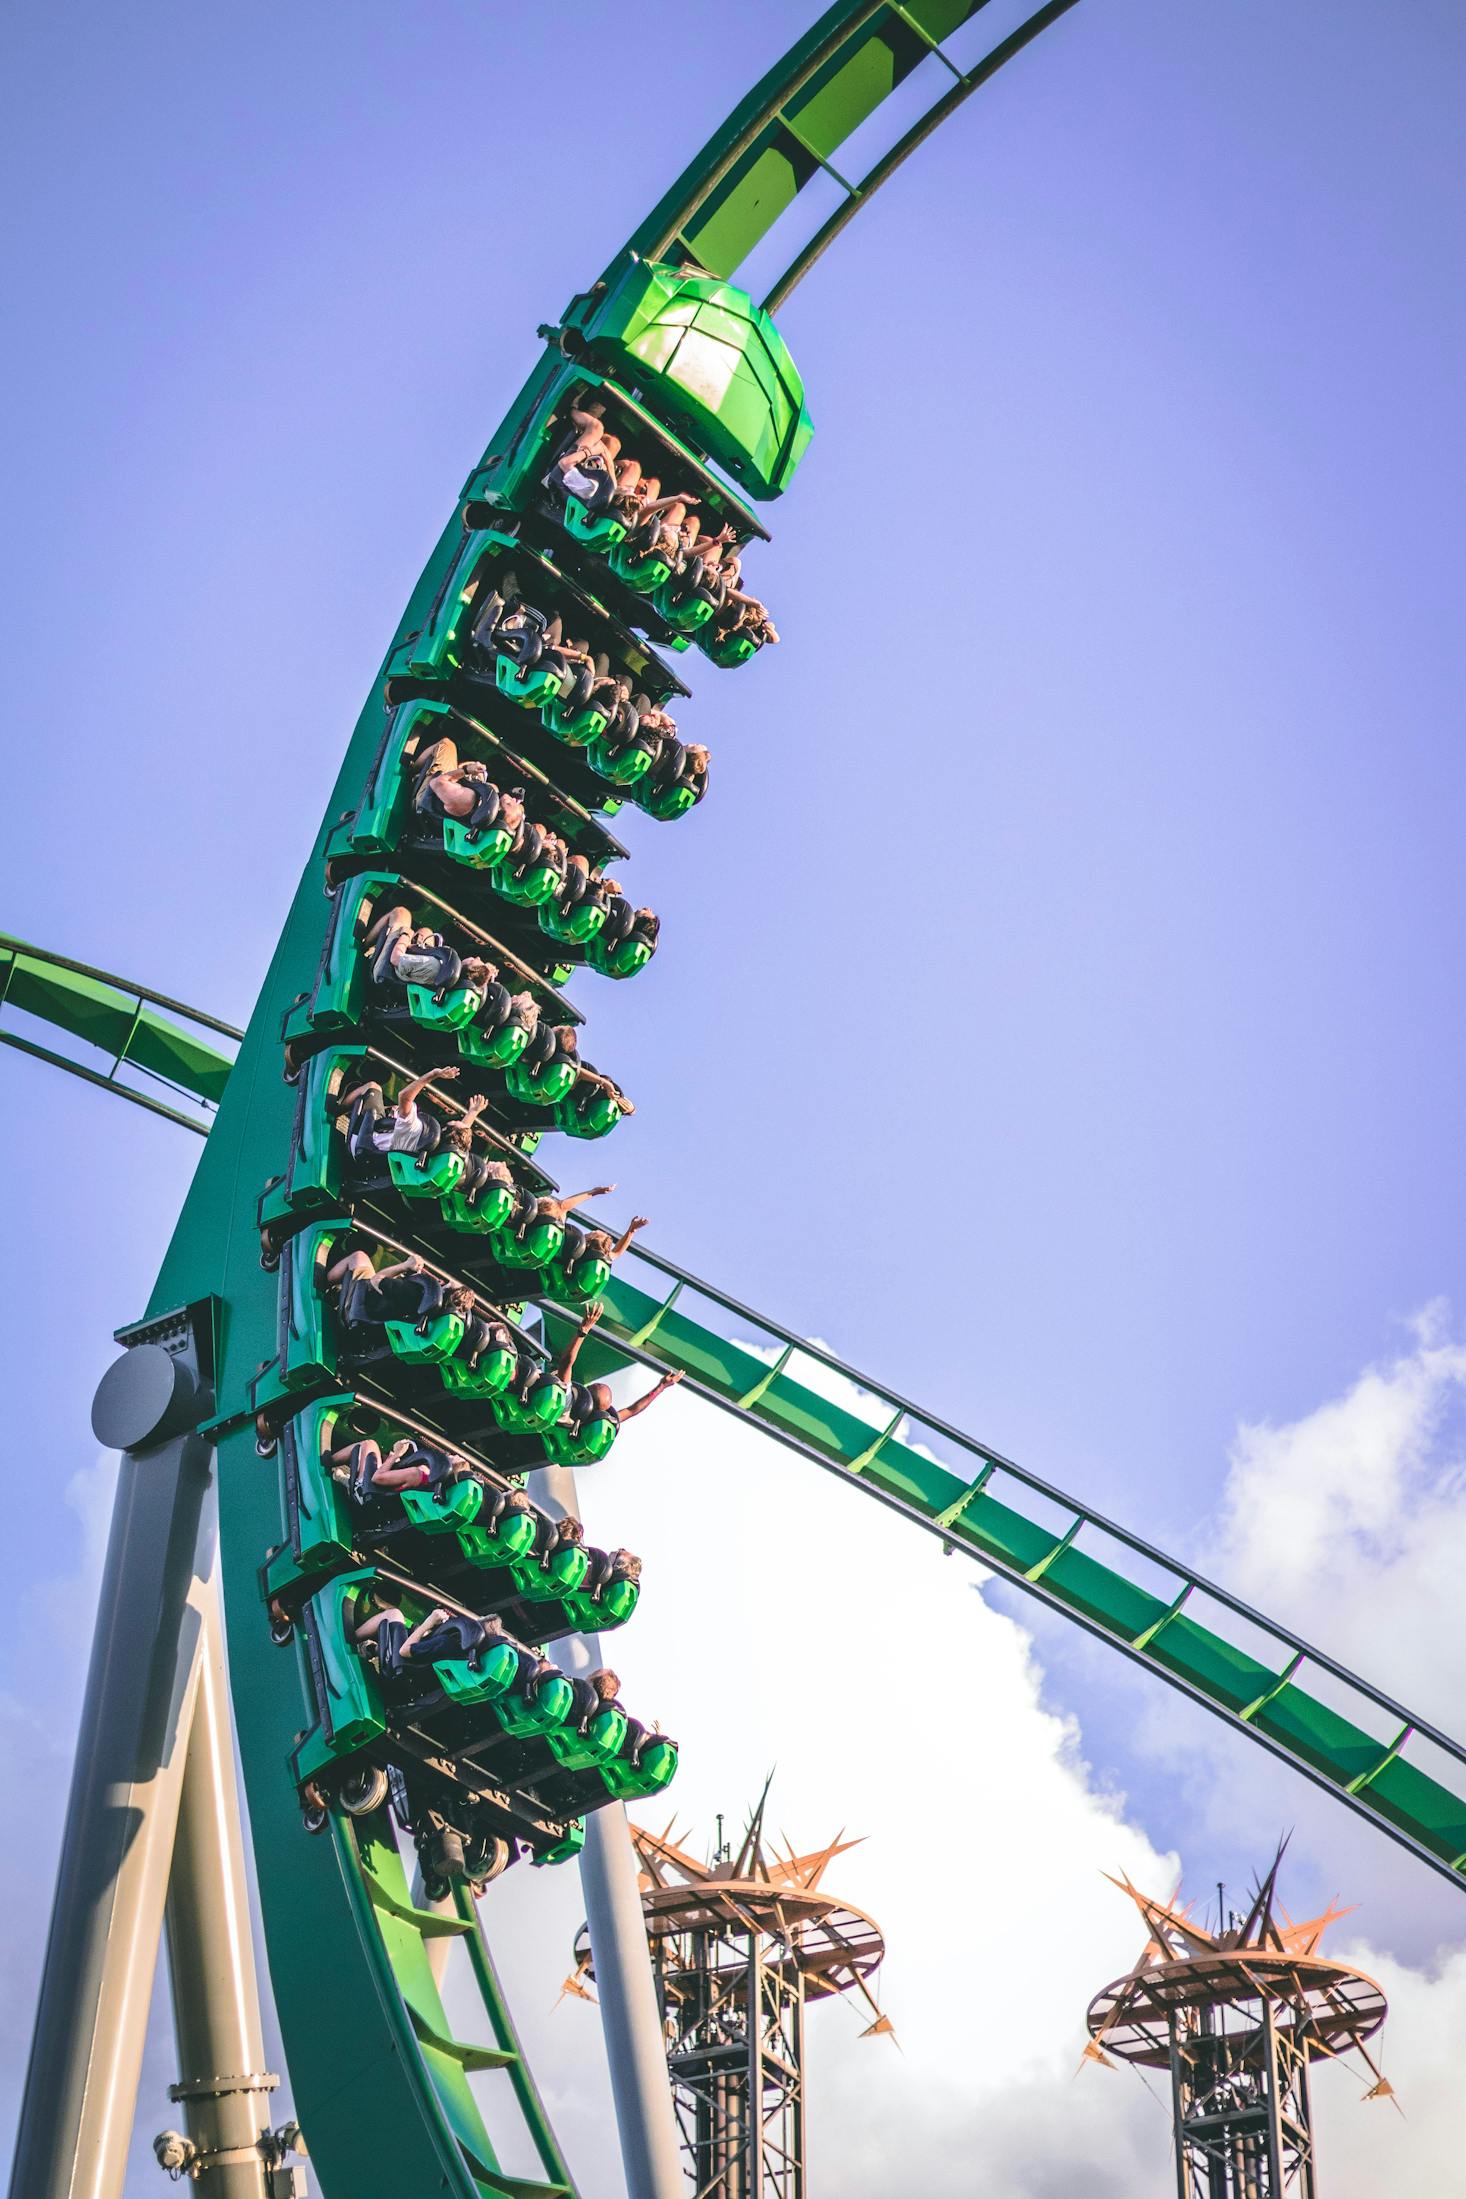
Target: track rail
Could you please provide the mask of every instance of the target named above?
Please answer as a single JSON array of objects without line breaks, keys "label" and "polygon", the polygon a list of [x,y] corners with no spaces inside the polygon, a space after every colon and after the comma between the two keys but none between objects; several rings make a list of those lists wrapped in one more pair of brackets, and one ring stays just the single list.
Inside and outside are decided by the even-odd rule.
[{"label": "track rail", "polygon": [[[801,211],[801,194],[821,179],[838,194],[835,210],[808,231],[764,296],[764,309],[775,312],[832,241],[926,138],[1077,1],[1050,0],[975,56],[956,56],[953,42],[971,26],[981,31],[988,0],[844,0],[827,11],[755,87],[684,171],[631,238],[629,248],[645,258],[685,262],[724,277],[735,275],[780,222]],[[913,122],[879,153],[861,144],[869,163],[854,180],[835,161],[893,95],[907,86],[933,94]]]},{"label": "track rail", "polygon": [[[151,989],[0,933],[0,1043],[45,1061],[200,1134],[206,1134],[226,1086],[241,1033],[236,1028]],[[26,1024],[38,1024],[72,1041],[65,1053],[27,1033]]]},{"label": "track rail", "polygon": [[[603,1335],[616,1346],[592,1345],[586,1364],[632,1358],[654,1369],[679,1368],[694,1392],[837,1475],[1019,1587],[1268,1749],[1457,1885],[1466,1885],[1466,1749],[1389,1696],[1202,1574],[978,1440],[642,1244],[629,1251],[608,1291]],[[225,1031],[216,1021],[143,990],[140,997],[177,1011],[193,1027]],[[70,1013],[72,992],[38,986],[33,998]],[[60,972],[91,982],[121,985],[75,963],[57,963]],[[210,1097],[218,1072],[195,1060],[199,1097]],[[43,977],[57,959],[28,947],[25,963]],[[60,1054],[32,1049],[73,1073],[89,1073]]]}]

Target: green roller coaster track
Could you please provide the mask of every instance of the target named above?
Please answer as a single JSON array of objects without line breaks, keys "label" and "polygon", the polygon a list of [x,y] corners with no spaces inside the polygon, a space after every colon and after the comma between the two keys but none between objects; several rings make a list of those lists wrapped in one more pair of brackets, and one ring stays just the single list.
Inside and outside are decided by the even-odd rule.
[{"label": "green roller coaster track", "polygon": [[[761,497],[781,493],[809,433],[797,377],[770,324],[747,320],[735,369],[712,395],[685,340],[739,310],[729,284],[758,245],[782,239],[808,183],[827,178],[839,193],[835,211],[797,240],[764,298],[774,307],[922,139],[1075,2],[1052,0],[975,58],[952,44],[983,16],[988,0],[850,0],[829,10],[746,98],[590,289],[548,334],[547,351],[481,460],[413,592],[353,736],[248,1028],[243,1034],[149,990],[12,940],[0,942],[0,1039],[208,1136],[148,1311],[212,1306],[219,1410],[215,1424],[230,1663],[271,1975],[298,2110],[328,2194],[389,2190],[546,2199],[574,2188],[519,2048],[471,1897],[460,1889],[450,1910],[414,1902],[385,1810],[356,1820],[333,1810],[328,1838],[306,1839],[283,1758],[312,1711],[304,1663],[272,1645],[262,1618],[258,1565],[282,1536],[279,1474],[257,1449],[251,1387],[278,1352],[278,1280],[262,1266],[252,1201],[291,1150],[297,1097],[281,1074],[281,1023],[321,971],[322,867],[382,754],[398,683],[453,626],[452,578],[481,530],[525,491],[519,465],[573,365],[604,365],[607,348],[665,394],[668,428]],[[602,1369],[630,1358],[684,1372],[692,1388],[1004,1576],[1259,1741],[1456,1883],[1466,1882],[1466,1751],[1218,1587],[991,1450],[644,1248],[628,1255],[607,1290],[605,1326],[585,1358]],[[473,2078],[504,2070],[541,2169],[531,2180],[502,2169]],[[894,92],[916,79],[933,93],[917,121],[852,180],[841,151]],[[464,1941],[483,2014],[468,2039],[449,2021],[431,1951],[446,1936]],[[624,307],[648,262],[698,304],[670,336],[668,316]],[[321,1978],[331,1979],[332,2024],[319,2023]],[[545,1307],[550,1335],[570,1317]]]}]

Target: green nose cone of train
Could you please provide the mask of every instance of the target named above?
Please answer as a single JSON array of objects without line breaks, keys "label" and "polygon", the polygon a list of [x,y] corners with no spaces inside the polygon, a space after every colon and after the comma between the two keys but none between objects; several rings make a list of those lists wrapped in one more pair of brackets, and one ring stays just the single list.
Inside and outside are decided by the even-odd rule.
[{"label": "green nose cone of train", "polygon": [[774,323],[746,293],[730,283],[629,254],[582,328],[587,347],[621,382],[639,387],[653,411],[685,424],[693,441],[755,497],[772,499],[788,487],[813,431],[801,378]]}]

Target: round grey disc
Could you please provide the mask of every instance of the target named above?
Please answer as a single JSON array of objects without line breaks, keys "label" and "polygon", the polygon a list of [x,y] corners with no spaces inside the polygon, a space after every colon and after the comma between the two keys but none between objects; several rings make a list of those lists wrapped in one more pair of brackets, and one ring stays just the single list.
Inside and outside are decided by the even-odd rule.
[{"label": "round grey disc", "polygon": [[137,1451],[188,1425],[193,1416],[194,1384],[189,1369],[159,1344],[141,1344],[123,1353],[102,1378],[93,1401],[91,1419],[94,1435],[106,1448]]}]

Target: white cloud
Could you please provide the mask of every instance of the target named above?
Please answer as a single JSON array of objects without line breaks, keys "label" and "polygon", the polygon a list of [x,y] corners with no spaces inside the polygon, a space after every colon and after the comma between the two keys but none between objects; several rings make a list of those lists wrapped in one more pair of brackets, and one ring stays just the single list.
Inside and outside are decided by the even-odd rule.
[{"label": "white cloud", "polygon": [[1444,1309],[1433,1305],[1411,1324],[1409,1343],[1390,1360],[1366,1370],[1346,1392],[1291,1423],[1243,1425],[1234,1448],[1225,1497],[1208,1562],[1234,1590],[1321,1646],[1448,1732],[1458,1723],[1466,1670],[1466,1634],[1460,1623],[1460,1584],[1466,1576],[1466,1451],[1450,1418],[1466,1396],[1466,1345],[1451,1338]]}]

